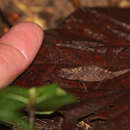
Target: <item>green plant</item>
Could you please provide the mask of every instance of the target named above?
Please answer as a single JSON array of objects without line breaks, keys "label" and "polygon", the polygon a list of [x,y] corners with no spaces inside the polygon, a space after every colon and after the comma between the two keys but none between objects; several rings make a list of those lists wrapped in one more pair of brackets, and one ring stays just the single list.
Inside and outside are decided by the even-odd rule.
[{"label": "green plant", "polygon": [[[16,86],[16,87],[11,86],[0,90],[0,121],[17,126],[19,128],[21,128],[27,130],[34,130],[34,119],[36,114],[50,114],[52,113],[59,108],[64,105],[72,103],[76,100],[74,96],[71,94],[66,93],[66,92],[57,85],[56,84],[52,84],[50,85],[42,86],[38,88],[36,87],[32,87],[34,88],[27,89],[20,87]],[[21,111],[23,110],[27,112],[29,116],[27,116]]]}]

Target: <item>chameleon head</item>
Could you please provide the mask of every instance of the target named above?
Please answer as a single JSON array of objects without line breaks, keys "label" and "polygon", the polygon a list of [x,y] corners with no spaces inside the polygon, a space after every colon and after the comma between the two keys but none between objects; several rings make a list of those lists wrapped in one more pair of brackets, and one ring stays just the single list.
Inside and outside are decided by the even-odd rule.
[{"label": "chameleon head", "polygon": [[77,73],[79,72],[81,68],[77,67],[79,68],[62,68],[59,73],[58,75],[63,78],[73,80],[77,80],[78,76],[77,78]]}]

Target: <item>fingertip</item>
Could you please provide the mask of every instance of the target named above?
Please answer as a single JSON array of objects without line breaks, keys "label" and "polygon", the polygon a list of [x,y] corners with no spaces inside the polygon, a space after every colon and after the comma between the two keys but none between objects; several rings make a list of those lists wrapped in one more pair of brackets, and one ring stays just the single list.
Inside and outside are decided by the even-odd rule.
[{"label": "fingertip", "polygon": [[40,47],[41,46],[44,34],[43,31],[40,26],[34,23],[30,22],[22,22],[24,23],[20,23],[11,28],[1,39],[0,42],[5,43],[14,47],[20,51],[25,57],[27,59],[30,61],[33,59],[36,54],[37,51]]},{"label": "fingertip", "polygon": [[0,74],[1,72],[0,79],[0,88],[5,86],[9,84],[10,83],[26,69],[32,61],[36,55],[42,43],[44,35],[43,30],[37,25],[33,23],[27,22],[23,22],[25,23],[20,23],[11,28],[0,40]]}]

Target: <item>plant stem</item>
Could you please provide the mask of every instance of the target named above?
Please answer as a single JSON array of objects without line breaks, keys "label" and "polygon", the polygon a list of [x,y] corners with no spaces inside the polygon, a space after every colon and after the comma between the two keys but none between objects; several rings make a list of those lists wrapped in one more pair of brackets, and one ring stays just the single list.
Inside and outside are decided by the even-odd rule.
[{"label": "plant stem", "polygon": [[35,113],[33,109],[31,109],[31,111],[29,113],[29,122],[30,130],[33,130],[34,128],[34,123]]},{"label": "plant stem", "polygon": [[34,124],[35,114],[35,110],[34,106],[35,102],[35,88],[31,88],[29,92],[30,96],[30,99],[28,107],[29,117],[29,122],[30,130],[34,130]]}]

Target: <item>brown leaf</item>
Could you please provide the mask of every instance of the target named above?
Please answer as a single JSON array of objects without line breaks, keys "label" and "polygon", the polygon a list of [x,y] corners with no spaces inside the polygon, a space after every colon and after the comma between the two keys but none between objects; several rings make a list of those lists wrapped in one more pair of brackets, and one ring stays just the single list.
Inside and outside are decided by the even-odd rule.
[{"label": "brown leaf", "polygon": [[78,102],[69,106],[65,107],[58,111],[64,116],[64,120],[62,126],[62,130],[69,129],[77,129],[76,123],[79,121],[85,121],[89,126],[95,130],[126,130],[130,129],[130,100],[129,102],[130,94],[130,74],[129,70],[130,68],[130,14],[129,16],[130,9],[108,8],[86,8],[77,10],[73,13],[67,18],[64,21],[61,25],[55,29],[45,31],[45,39],[41,48],[37,56],[30,67],[12,84],[19,85],[23,85],[24,87],[28,87],[42,85],[53,82],[57,83],[68,91],[73,93],[77,95]]}]

